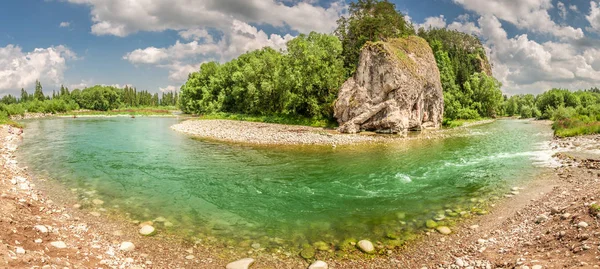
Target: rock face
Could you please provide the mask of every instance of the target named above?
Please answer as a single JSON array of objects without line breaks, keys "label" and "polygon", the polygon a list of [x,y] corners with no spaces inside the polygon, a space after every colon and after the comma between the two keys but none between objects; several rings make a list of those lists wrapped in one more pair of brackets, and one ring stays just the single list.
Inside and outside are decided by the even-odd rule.
[{"label": "rock face", "polygon": [[364,130],[385,133],[395,133],[406,134],[408,130],[420,130],[428,128],[439,128],[442,122],[443,112],[443,95],[439,71],[432,50],[424,39],[414,36],[404,38],[393,39],[383,42],[367,43],[362,50],[358,67],[354,76],[344,83],[339,92],[334,108],[334,114],[340,125],[339,131],[346,133],[356,133]]}]

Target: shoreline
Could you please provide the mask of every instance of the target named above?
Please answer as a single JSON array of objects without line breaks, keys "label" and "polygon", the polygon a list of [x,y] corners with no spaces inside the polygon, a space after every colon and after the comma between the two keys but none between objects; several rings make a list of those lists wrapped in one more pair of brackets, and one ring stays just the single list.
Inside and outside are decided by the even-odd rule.
[{"label": "shoreline", "polygon": [[462,130],[472,127],[491,123],[496,120],[484,120],[467,123],[462,126],[450,129],[446,129],[426,130],[418,132],[413,132],[406,137],[398,135],[382,134],[378,134],[370,132],[365,132],[357,134],[341,134],[337,130],[315,127],[252,122],[231,120],[205,120],[192,118],[171,126],[171,129],[197,138],[224,142],[255,145],[265,145],[269,146],[282,145],[325,145],[335,147],[337,146],[348,145],[378,143],[383,143],[424,139],[433,139],[449,137],[454,135],[448,133],[455,130]]},{"label": "shoreline", "polygon": [[[600,252],[598,217],[586,214],[590,204],[600,198],[600,163],[582,159],[572,159],[561,153],[562,166],[558,168],[548,168],[545,173],[523,185],[515,196],[503,198],[492,207],[489,214],[461,221],[452,234],[447,236],[433,232],[422,234],[421,238],[385,255],[373,256],[354,251],[350,259],[341,257],[324,259],[332,268],[456,268],[471,266],[478,268],[510,268],[540,265],[544,268],[557,265],[572,266],[600,265],[596,257]],[[18,268],[48,265],[88,268],[97,267],[156,268],[221,268],[238,258],[246,258],[237,253],[224,259],[222,253],[214,252],[210,244],[185,241],[160,233],[152,237],[144,237],[138,234],[139,227],[99,210],[100,216],[94,216],[86,209],[74,208],[75,198],[56,199],[54,203],[48,198],[52,196],[42,183],[38,185],[28,175],[25,168],[20,168],[14,157],[20,137],[20,129],[3,126],[0,130],[1,146],[0,171],[3,175],[0,185],[0,209],[2,213],[0,240],[0,264]],[[257,259],[253,268],[275,267],[280,268],[307,268],[310,263],[294,254],[290,257],[257,252],[244,255]],[[558,140],[553,140],[552,146],[568,151],[581,149],[594,150],[600,149],[600,135]],[[122,242],[133,242],[137,248],[129,252],[119,250]],[[60,250],[49,243],[62,240],[68,247]],[[50,232],[41,233],[35,229],[35,225],[45,225]],[[561,253],[546,257],[553,249],[561,249]],[[588,226],[582,229],[578,226],[584,220]],[[68,196],[69,192],[65,191],[54,196]],[[561,219],[567,213],[571,214],[568,220]],[[535,223],[539,218],[544,219],[539,223]]]}]

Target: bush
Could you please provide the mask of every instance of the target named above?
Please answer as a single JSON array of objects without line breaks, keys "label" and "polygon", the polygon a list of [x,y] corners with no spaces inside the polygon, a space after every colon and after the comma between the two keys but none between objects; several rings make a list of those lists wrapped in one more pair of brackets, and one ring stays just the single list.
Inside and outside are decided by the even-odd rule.
[{"label": "bush", "polygon": [[479,119],[480,117],[479,113],[476,110],[468,108],[462,108],[458,110],[456,114],[457,115],[457,119]]}]

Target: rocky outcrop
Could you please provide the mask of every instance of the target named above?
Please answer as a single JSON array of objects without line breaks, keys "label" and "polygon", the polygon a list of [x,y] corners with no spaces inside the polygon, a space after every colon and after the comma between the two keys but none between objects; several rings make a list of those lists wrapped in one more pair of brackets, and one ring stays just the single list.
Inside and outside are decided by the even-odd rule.
[{"label": "rocky outcrop", "polygon": [[443,110],[443,95],[439,71],[432,50],[424,39],[414,36],[406,38],[393,39],[383,42],[367,43],[361,53],[358,67],[354,76],[344,83],[339,92],[334,108],[334,114],[340,125],[339,131],[346,133],[356,133],[363,130],[387,133],[395,133],[406,134],[408,130],[420,130],[428,128],[439,128],[442,122]]}]

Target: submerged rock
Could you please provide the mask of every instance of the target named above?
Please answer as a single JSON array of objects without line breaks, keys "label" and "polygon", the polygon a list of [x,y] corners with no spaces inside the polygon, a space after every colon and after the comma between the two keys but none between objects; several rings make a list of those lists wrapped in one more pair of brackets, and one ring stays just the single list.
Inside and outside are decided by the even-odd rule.
[{"label": "submerged rock", "polygon": [[451,229],[448,227],[444,226],[440,226],[439,228],[438,226],[436,230],[440,233],[444,235],[448,235],[452,233]]},{"label": "submerged rock", "polygon": [[300,256],[305,259],[312,259],[315,255],[315,249],[309,246],[305,246],[300,253]]},{"label": "submerged rock", "polygon": [[373,253],[375,250],[374,246],[371,241],[365,240],[360,240],[357,245],[360,250],[366,253]]},{"label": "submerged rock", "polygon": [[254,259],[250,258],[245,258],[234,262],[232,262],[226,265],[226,269],[247,269],[254,263]]},{"label": "submerged rock", "polygon": [[387,133],[397,133],[406,134],[408,130],[419,130],[427,128],[440,128],[442,121],[444,103],[439,71],[432,50],[426,41],[420,37],[410,36],[411,37],[394,39],[384,42],[369,42],[363,48],[355,75],[344,83],[340,90],[334,106],[334,114],[340,125],[339,131],[346,133],[356,133],[363,130]]},{"label": "submerged rock", "polygon": [[46,226],[41,225],[38,225],[34,226],[34,229],[41,233],[48,233],[48,230]]},{"label": "submerged rock", "polygon": [[437,227],[439,225],[433,220],[427,220],[426,223],[426,227],[430,229],[433,229]]},{"label": "submerged rock", "polygon": [[153,226],[147,225],[145,225],[140,228],[139,232],[141,235],[148,236],[153,235],[155,232],[155,228]]}]

